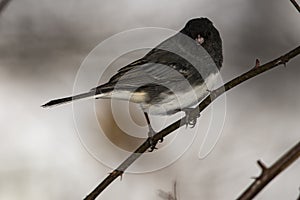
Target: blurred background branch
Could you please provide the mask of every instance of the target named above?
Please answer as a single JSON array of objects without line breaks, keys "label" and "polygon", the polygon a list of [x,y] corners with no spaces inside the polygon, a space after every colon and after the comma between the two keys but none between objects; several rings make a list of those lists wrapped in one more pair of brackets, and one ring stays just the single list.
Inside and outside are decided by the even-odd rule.
[{"label": "blurred background branch", "polygon": [[11,3],[11,0],[4,0],[0,1],[0,15],[2,13],[7,6],[10,1]]},{"label": "blurred background branch", "polygon": [[[296,48],[272,61],[258,67],[253,68],[247,72],[241,75],[226,83],[226,84],[211,92],[210,96],[204,99],[191,113],[194,117],[198,115],[196,114],[201,112],[213,101],[218,97],[227,91],[242,83],[247,80],[282,64],[286,65],[289,60],[295,57],[300,54],[300,46],[296,47]],[[122,175],[129,166],[134,162],[145,152],[150,148],[151,144],[150,145],[149,137],[145,142],[136,149],[123,163],[119,165],[119,167],[112,172],[84,199],[89,200],[93,200],[118,177]],[[170,125],[156,134],[153,138],[153,142],[158,142],[162,138],[168,135],[186,123],[180,123],[186,119],[184,117]]]},{"label": "blurred background branch", "polygon": [[295,161],[299,158],[300,154],[300,141],[294,146],[280,158],[275,162],[272,166],[268,167],[261,161],[257,161],[258,164],[261,169],[261,173],[255,180],[238,198],[238,200],[249,200],[254,198],[264,187],[280,173],[288,167]]},{"label": "blurred background branch", "polygon": [[166,192],[162,190],[159,190],[159,195],[158,193],[159,197],[160,197],[165,200],[179,200],[177,196],[177,183],[178,182],[174,181],[173,186],[173,191],[171,192]]}]

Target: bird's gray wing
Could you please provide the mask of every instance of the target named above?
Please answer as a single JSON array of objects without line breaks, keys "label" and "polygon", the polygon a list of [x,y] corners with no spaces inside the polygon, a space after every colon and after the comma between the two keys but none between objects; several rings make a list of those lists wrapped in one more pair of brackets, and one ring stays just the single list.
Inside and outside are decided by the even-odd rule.
[{"label": "bird's gray wing", "polygon": [[152,57],[147,56],[128,65],[122,68],[110,79],[108,83],[97,87],[99,89],[105,89],[110,90],[114,89],[135,90],[140,87],[148,85],[154,87],[161,85],[172,90],[180,89],[180,85],[182,88],[184,82],[186,86],[190,77],[198,75],[197,79],[202,82],[203,80],[195,68],[187,61],[178,55],[171,52],[159,49],[154,49],[150,55]]},{"label": "bird's gray wing", "polygon": [[99,90],[100,93],[106,90],[110,91],[117,88],[128,90],[134,90],[142,86],[149,84],[153,86],[162,85],[171,89],[175,88],[180,89],[180,83],[188,81],[192,84],[199,84],[203,83],[205,78],[211,73],[213,62],[205,49],[198,45],[192,40],[181,34],[177,34],[172,37],[164,41],[148,53],[142,58],[120,69],[107,83],[94,88]]},{"label": "bird's gray wing", "polygon": [[189,73],[185,73],[188,71],[182,70],[179,71],[175,69],[178,67],[178,64],[170,65],[166,65],[158,63],[147,63],[132,69],[123,74],[117,81],[115,85],[115,88],[121,88],[119,89],[126,88],[138,88],[142,86],[149,85],[162,85],[166,87],[172,87],[173,83],[175,85],[180,83],[184,81],[186,81],[187,76],[189,76]]}]

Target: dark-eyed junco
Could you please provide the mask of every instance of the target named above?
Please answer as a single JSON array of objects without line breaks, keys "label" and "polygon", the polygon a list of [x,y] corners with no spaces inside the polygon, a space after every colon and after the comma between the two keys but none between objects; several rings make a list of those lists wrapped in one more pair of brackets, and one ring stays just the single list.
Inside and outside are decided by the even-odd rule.
[{"label": "dark-eyed junco", "polygon": [[[149,138],[155,134],[151,126],[148,114],[160,115],[169,114],[173,114],[180,111],[186,112],[187,116],[187,124],[194,125],[195,119],[188,116],[188,112],[190,108],[200,102],[203,98],[209,94],[209,89],[216,81],[216,76],[220,69],[223,61],[222,48],[222,42],[218,31],[210,20],[206,18],[196,18],[188,21],[182,30],[173,36],[164,41],[141,58],[120,69],[108,82],[92,89],[88,92],[64,98],[52,100],[41,107],[47,107],[67,103],[75,100],[88,98],[92,97],[97,98],[113,99],[128,100],[132,102],[140,104],[143,111],[149,127]],[[154,150],[156,144],[151,144],[151,150]]]}]

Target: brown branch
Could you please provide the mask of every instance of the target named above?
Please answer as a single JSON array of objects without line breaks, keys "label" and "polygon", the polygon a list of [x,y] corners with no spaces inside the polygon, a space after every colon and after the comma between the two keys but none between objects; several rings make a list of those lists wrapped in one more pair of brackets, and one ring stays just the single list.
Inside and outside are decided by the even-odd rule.
[{"label": "brown branch", "polygon": [[0,13],[2,13],[2,12],[6,7],[11,0],[3,0],[1,1],[0,2]]},{"label": "brown branch", "polygon": [[284,170],[296,160],[300,157],[300,140],[298,143],[287,152],[280,158],[270,167],[269,168],[264,165],[261,161],[258,161],[258,164],[262,170],[260,176],[256,178],[254,182],[239,196],[237,200],[249,200],[254,198],[267,184],[281,172]]},{"label": "brown branch", "polygon": [[[211,95],[206,98],[200,103],[198,107],[193,110],[191,114],[195,116],[206,108],[212,101],[225,92],[242,83],[247,80],[256,76],[264,72],[283,64],[285,65],[289,60],[297,56],[300,52],[300,46],[299,46],[282,56],[257,68],[253,68],[247,72],[226,83],[226,84],[211,92]],[[105,178],[85,199],[88,200],[93,200],[111,183],[119,176],[121,176],[126,169],[148,149],[149,149],[151,145],[148,138],[144,143],[137,148],[122,164]],[[186,123],[182,123],[185,119],[184,117],[170,125],[159,132],[153,137],[153,142],[158,142],[162,138],[168,135]]]},{"label": "brown branch", "polygon": [[295,7],[298,11],[299,13],[300,11],[300,7],[296,1],[297,0],[290,0],[291,2]]}]

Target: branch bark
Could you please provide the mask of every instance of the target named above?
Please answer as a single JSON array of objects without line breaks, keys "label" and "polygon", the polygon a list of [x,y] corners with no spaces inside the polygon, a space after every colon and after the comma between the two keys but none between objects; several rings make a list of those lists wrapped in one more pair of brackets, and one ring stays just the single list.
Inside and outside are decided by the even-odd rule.
[{"label": "branch bark", "polygon": [[297,0],[290,0],[291,2],[295,7],[298,11],[299,13],[300,11],[300,7],[296,1]]},{"label": "branch bark", "polygon": [[[258,67],[253,68],[247,72],[239,76],[228,82],[224,85],[215,90],[212,91],[211,94],[200,103],[199,106],[194,109],[191,114],[195,116],[202,111],[215,99],[221,95],[225,92],[231,89],[247,80],[256,76],[264,72],[283,64],[285,65],[291,59],[295,57],[300,54],[300,45],[294,49],[280,57],[276,58],[276,59]],[[87,200],[93,200],[107,187],[118,177],[122,175],[126,169],[146,151],[150,148],[151,144],[148,138],[144,143],[139,146],[125,161],[119,165],[119,167],[112,172],[84,199]],[[180,122],[184,122],[185,118],[184,117],[158,132],[153,138],[153,142],[158,142],[162,138],[168,135],[172,132],[186,124]]]},{"label": "branch bark", "polygon": [[269,182],[275,178],[278,174],[284,170],[300,157],[300,140],[298,143],[287,152],[280,158],[270,167],[269,168],[261,161],[257,161],[257,162],[261,169],[261,173],[249,187],[236,199],[239,200],[250,200],[254,198]]}]

